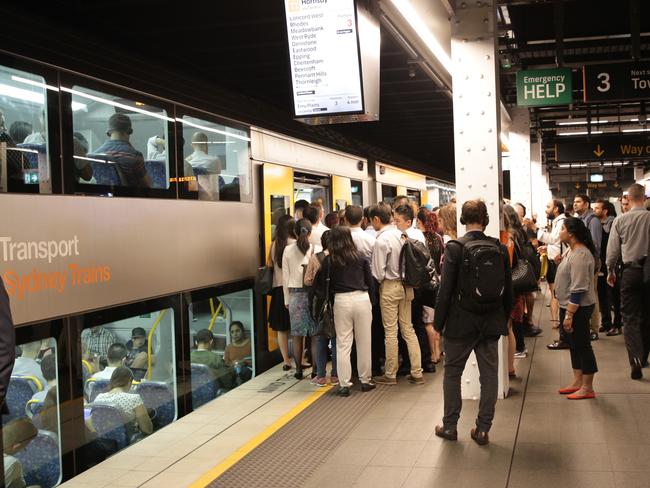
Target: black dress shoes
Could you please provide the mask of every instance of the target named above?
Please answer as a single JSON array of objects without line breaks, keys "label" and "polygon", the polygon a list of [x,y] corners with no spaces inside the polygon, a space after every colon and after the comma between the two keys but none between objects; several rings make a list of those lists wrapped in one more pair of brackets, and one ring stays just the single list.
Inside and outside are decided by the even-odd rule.
[{"label": "black dress shoes", "polygon": [[350,389],[347,387],[339,387],[336,393],[338,396],[343,397],[349,397],[350,395]]},{"label": "black dress shoes", "polygon": [[631,369],[631,379],[638,380],[643,378],[642,367],[643,367],[642,362],[638,359],[634,359],[633,362],[634,363]]},{"label": "black dress shoes", "polygon": [[471,438],[479,445],[483,446],[489,444],[489,436],[487,432],[478,430],[478,428],[475,428],[471,429]]},{"label": "black dress shoes", "polygon": [[425,365],[424,364],[423,371],[426,373],[432,373],[436,372],[436,368],[435,364],[431,362]]},{"label": "black dress shoes", "polygon": [[590,336],[590,340],[593,341],[597,341],[599,338],[599,336],[597,332],[591,332]]},{"label": "black dress shoes", "polygon": [[449,441],[456,441],[457,439],[457,430],[453,429],[446,429],[442,426],[437,425],[435,428],[435,435]]},{"label": "black dress shoes", "polygon": [[361,390],[362,392],[366,392],[374,390],[376,388],[376,384],[374,382],[370,382],[368,383],[361,383]]}]

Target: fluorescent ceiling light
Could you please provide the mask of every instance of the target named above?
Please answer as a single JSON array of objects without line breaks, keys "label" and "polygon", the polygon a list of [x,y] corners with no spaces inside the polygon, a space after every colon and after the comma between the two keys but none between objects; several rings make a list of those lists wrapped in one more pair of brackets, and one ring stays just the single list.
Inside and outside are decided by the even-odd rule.
[{"label": "fluorescent ceiling light", "polygon": [[[570,132],[560,133],[557,135],[564,136],[570,136],[585,135],[589,135],[590,133],[586,131],[581,131],[577,132]],[[604,132],[602,131],[592,131],[591,134],[601,134]]]},{"label": "fluorescent ceiling light", "polygon": [[645,132],[650,131],[650,129],[648,128],[640,128],[638,129],[624,129],[621,131],[625,133],[636,132]]},{"label": "fluorescent ceiling light", "polygon": [[4,84],[0,84],[0,95],[6,96],[42,105],[44,102],[44,97],[43,93],[39,93],[33,91]]},{"label": "fluorescent ceiling light", "polygon": [[80,156],[73,156],[74,159],[77,159],[86,161],[90,161],[108,164],[113,164],[107,160],[103,160],[95,158],[92,158]]},{"label": "fluorescent ceiling light", "polygon": [[34,86],[41,88],[44,88],[59,92],[59,89],[57,87],[45,84],[44,82],[41,82],[13,75],[12,74],[11,79],[14,81],[20,82],[26,84]]},{"label": "fluorescent ceiling light", "polygon": [[33,153],[38,154],[38,150],[24,148],[12,147],[6,147],[7,151],[15,151],[29,153]]},{"label": "fluorescent ceiling light", "polygon": [[[574,121],[562,122],[558,122],[557,125],[562,125],[566,126],[571,125],[583,125],[588,123],[586,120],[584,121]],[[592,120],[591,123],[594,124],[602,124],[607,123],[610,121],[606,120]]]},{"label": "fluorescent ceiling light", "polygon": [[65,87],[61,87],[61,91],[67,92],[80,97],[106,104],[116,107],[154,117],[166,121],[173,122],[173,119],[161,114],[141,109],[137,107],[117,102],[76,90]]},{"label": "fluorescent ceiling light", "polygon": [[249,137],[239,135],[239,134],[232,133],[210,127],[205,126],[189,121],[185,119],[176,118],[175,120],[182,123],[192,127],[218,134],[224,135],[228,137],[231,137],[245,141],[250,141]]},{"label": "fluorescent ceiling light", "polygon": [[440,44],[435,38],[416,10],[414,9],[409,0],[390,0],[393,5],[398,9],[400,13],[415,31],[431,52],[450,75],[452,71],[452,63],[449,56]]}]

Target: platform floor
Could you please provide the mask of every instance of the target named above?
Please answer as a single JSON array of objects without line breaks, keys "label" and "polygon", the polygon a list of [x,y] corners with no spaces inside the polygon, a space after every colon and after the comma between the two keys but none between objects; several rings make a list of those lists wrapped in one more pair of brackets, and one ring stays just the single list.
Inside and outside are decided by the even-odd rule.
[{"label": "platform floor", "polygon": [[[459,427],[459,441],[450,443],[434,436],[433,429],[442,416],[442,371],[425,375],[426,385],[417,387],[402,380],[396,387],[382,387],[365,395],[356,390],[350,398],[337,398],[332,391],[289,379],[277,367],[63,485],[67,487],[136,486],[150,487],[185,486],[244,486],[369,487],[510,487],[551,486],[555,488],[650,487],[650,380],[631,381],[622,337],[604,337],[594,344],[600,370],[595,382],[598,399],[572,402],[557,394],[557,388],[569,382],[571,371],[568,351],[548,351],[545,346],[558,334],[550,329],[549,311],[540,295],[534,316],[545,332],[536,339],[527,339],[528,358],[516,361],[518,378],[511,381],[510,397],[499,401],[489,447],[479,447],[468,437],[477,411],[477,401],[465,401]],[[309,449],[326,438],[326,450]],[[318,411],[326,405],[326,417]],[[342,432],[337,423],[346,424]]]}]

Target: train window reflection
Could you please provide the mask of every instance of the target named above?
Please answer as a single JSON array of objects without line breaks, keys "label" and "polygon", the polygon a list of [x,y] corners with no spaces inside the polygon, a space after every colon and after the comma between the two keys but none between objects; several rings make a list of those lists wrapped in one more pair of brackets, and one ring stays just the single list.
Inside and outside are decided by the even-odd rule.
[{"label": "train window reflection", "polygon": [[177,417],[176,390],[174,316],[172,308],[152,312],[113,322],[93,326],[82,331],[81,338],[82,364],[84,391],[85,421],[91,443],[87,444],[98,451],[97,457],[107,456],[124,448],[174,421]]},{"label": "train window reflection", "polygon": [[8,413],[2,415],[2,429],[4,452],[5,486],[39,486],[46,488],[55,486],[61,482],[61,467],[60,432],[56,341],[52,338],[18,345],[16,352],[16,360],[7,391],[6,402]]},{"label": "train window reflection", "polygon": [[169,161],[167,147],[169,119],[165,110],[134,100],[130,100],[76,86],[71,89],[63,89],[70,92],[72,97],[71,108],[73,115],[73,142],[75,177],[79,183],[146,188],[169,188]]},{"label": "train window reflection", "polygon": [[189,315],[191,319],[191,337],[193,341],[193,347],[191,351],[191,375],[193,408],[195,409],[252,378],[255,372],[253,325],[253,295],[250,289],[193,302],[189,305]]},{"label": "train window reflection", "polygon": [[5,67],[0,65],[0,192],[7,192],[51,193],[47,135],[47,109],[46,96],[47,88],[43,77]]},{"label": "train window reflection", "polygon": [[189,116],[184,116],[178,120],[182,123],[183,137],[183,172],[188,190],[196,195],[199,200],[224,201],[237,201],[248,202],[252,201],[250,174],[249,144],[250,138],[248,132],[243,130]]}]

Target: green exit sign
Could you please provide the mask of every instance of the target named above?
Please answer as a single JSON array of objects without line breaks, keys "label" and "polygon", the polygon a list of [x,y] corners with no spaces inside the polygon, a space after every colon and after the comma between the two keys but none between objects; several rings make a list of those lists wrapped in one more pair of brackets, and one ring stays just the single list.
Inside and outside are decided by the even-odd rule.
[{"label": "green exit sign", "polygon": [[553,69],[531,70],[517,72],[517,105],[522,106],[538,106],[567,105],[572,103],[572,72],[570,68],[557,68]]}]

